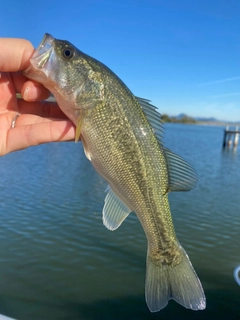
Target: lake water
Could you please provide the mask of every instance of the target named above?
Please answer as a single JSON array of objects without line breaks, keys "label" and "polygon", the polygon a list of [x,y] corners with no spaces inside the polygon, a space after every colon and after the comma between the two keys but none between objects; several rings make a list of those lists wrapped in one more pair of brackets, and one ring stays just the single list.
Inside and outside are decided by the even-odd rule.
[{"label": "lake water", "polygon": [[81,143],[60,143],[43,145],[7,155],[0,159],[0,217],[1,221],[0,236],[0,313],[20,320],[75,320],[176,319],[213,320],[226,319],[231,320],[240,318],[240,289],[233,277],[233,270],[240,262],[240,150],[222,150],[223,127],[166,124],[165,129],[165,145],[182,156],[192,164],[198,172],[200,180],[196,188],[190,192],[171,193],[169,198],[175,227],[179,240],[187,251],[204,288],[207,300],[207,308],[203,311],[193,311],[185,309],[174,301],[170,301],[167,307],[158,313],[151,314],[146,306],[144,294],[146,247],[146,239],[140,224],[134,214],[130,215],[118,230],[110,232],[102,224],[101,213],[104,201],[106,184],[95,172],[88,160],[84,156]]}]

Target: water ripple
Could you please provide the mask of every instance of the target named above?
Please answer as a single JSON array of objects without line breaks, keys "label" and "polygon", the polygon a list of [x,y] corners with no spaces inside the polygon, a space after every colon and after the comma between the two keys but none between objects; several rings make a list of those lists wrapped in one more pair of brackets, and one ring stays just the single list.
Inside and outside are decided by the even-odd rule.
[{"label": "water ripple", "polygon": [[[0,158],[1,195],[0,208],[1,221],[0,244],[0,270],[1,298],[10,309],[16,310],[19,319],[41,319],[45,318],[60,319],[96,319],[94,312],[90,317],[76,317],[76,304],[81,313],[88,308],[94,309],[99,301],[108,301],[107,308],[117,299],[122,302],[121,309],[133,310],[142,310],[137,319],[155,318],[147,312],[144,300],[145,260],[147,248],[145,235],[135,214],[131,214],[119,229],[112,233],[103,226],[101,214],[105,195],[106,183],[97,175],[84,155],[81,144],[67,143],[58,143],[39,146]],[[239,248],[240,238],[240,200],[238,187],[240,179],[240,153],[221,152],[222,128],[166,125],[166,145],[185,158],[197,169],[200,179],[198,186],[189,193],[170,193],[170,202],[174,223],[179,240],[187,251],[200,277],[206,291],[208,300],[208,307],[203,316],[199,313],[194,313],[194,319],[224,319],[226,315],[220,305],[227,305],[229,310],[240,313],[236,298],[239,294],[239,288],[233,280],[233,270],[240,262]],[[162,319],[173,319],[177,312],[179,319],[189,319],[189,311],[172,303],[161,314]],[[112,312],[107,319],[115,319],[116,314]]]}]

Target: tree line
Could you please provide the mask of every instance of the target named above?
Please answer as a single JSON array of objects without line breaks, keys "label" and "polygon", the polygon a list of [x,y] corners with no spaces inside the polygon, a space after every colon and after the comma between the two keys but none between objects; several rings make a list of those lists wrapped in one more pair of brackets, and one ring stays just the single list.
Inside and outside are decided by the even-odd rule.
[{"label": "tree line", "polygon": [[197,121],[193,118],[186,115],[184,115],[180,118],[169,116],[167,114],[163,114],[162,116],[161,114],[161,119],[163,122],[180,123],[187,123],[185,124],[190,123],[188,124],[193,123],[197,123]]}]

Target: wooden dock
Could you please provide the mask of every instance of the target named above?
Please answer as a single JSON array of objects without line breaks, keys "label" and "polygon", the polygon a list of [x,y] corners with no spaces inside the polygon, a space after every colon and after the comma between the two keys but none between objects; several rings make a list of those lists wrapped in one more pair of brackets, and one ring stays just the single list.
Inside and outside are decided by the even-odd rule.
[{"label": "wooden dock", "polygon": [[240,131],[239,127],[232,128],[232,127],[227,126],[224,131],[223,146],[223,148],[227,148],[226,147],[230,148],[232,145],[234,149],[235,148],[237,147],[239,141]]}]

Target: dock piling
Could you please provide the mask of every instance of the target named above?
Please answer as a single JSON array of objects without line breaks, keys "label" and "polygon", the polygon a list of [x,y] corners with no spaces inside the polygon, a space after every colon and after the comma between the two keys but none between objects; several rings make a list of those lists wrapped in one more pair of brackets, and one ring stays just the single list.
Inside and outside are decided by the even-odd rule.
[{"label": "dock piling", "polygon": [[223,146],[223,148],[227,147],[229,148],[233,145],[234,148],[238,147],[236,146],[238,145],[240,132],[239,127],[235,127],[234,129],[230,129],[229,126],[227,126],[224,131]]}]

